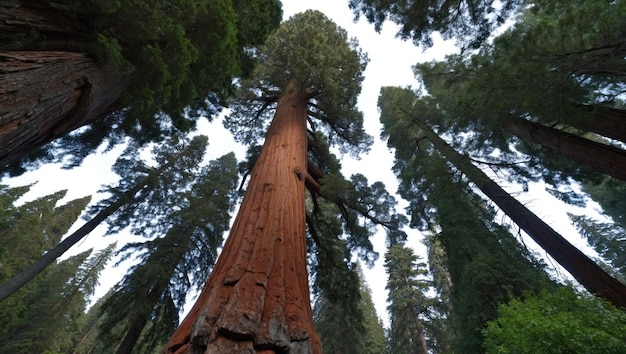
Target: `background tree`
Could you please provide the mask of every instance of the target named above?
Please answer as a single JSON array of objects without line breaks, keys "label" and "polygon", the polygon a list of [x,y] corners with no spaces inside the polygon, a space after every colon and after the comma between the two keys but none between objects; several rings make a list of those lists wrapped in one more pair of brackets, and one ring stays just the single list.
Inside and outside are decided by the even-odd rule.
[{"label": "background tree", "polygon": [[[88,251],[53,265],[35,280],[20,290],[16,296],[2,303],[0,310],[3,321],[3,333],[0,347],[3,351],[19,353],[45,352],[49,350],[62,350],[69,351],[72,347],[72,337],[78,326],[86,306],[87,298],[92,295],[98,280],[99,272],[105,267],[115,245],[111,245],[90,258]],[[15,227],[8,231],[6,237],[19,230],[22,241],[45,248],[58,241],[72,224],[85,206],[89,198],[85,198],[73,201],[60,207],[54,208],[56,201],[65,194],[61,192],[26,204],[21,208],[22,212],[16,216]],[[43,251],[39,250],[29,256],[32,260]],[[16,260],[20,258],[13,255],[11,259]],[[12,264],[3,260],[2,264]]]},{"label": "background tree", "polygon": [[[91,217],[84,225],[57,244],[51,242],[46,252],[28,265],[22,264],[19,272],[14,273],[10,279],[1,279],[0,292],[0,301],[5,299],[31,280],[97,227],[105,220],[109,222],[109,232],[119,231],[132,223],[145,225],[155,222],[177,204],[171,200],[180,191],[184,190],[193,179],[204,154],[207,144],[207,138],[199,135],[190,141],[174,136],[153,150],[156,160],[162,164],[157,168],[148,167],[137,153],[138,146],[132,143],[112,167],[122,178],[118,186],[102,190],[113,194],[109,198],[90,208]],[[136,228],[136,233],[141,233],[146,230],[146,226]],[[145,209],[150,209],[150,213],[145,213]],[[54,239],[60,240],[60,236]]]},{"label": "background tree", "polygon": [[[486,161],[508,163],[519,159],[519,152],[526,153],[529,159],[513,171],[529,179],[542,178],[557,188],[567,188],[572,178],[584,186],[585,191],[591,192],[593,186],[604,183],[603,172],[624,179],[620,165],[625,153],[621,146],[612,142],[626,140],[623,103],[620,98],[623,82],[623,22],[624,4],[620,2],[608,4],[599,1],[575,2],[558,1],[528,9],[514,26],[472,55],[452,55],[442,62],[417,64],[416,73],[443,113],[437,123],[444,131],[456,133],[472,131],[473,139],[453,141],[454,147]],[[611,208],[609,201],[598,193],[591,196],[605,208]],[[561,198],[568,202],[581,201],[561,192]],[[623,182],[613,181],[614,188],[621,191]],[[497,157],[488,157],[493,151],[499,151]],[[448,95],[453,89],[456,95]]]},{"label": "background tree", "polygon": [[[89,197],[78,199],[57,207],[56,205],[65,195],[66,191],[62,191],[36,199],[16,207],[11,201],[11,206],[7,211],[2,222],[11,226],[1,231],[2,235],[0,239],[0,281],[4,282],[12,277],[22,269],[35,260],[47,249],[58,242],[76,220],[89,201]],[[0,320],[6,325],[0,328],[0,336],[4,337],[27,306],[26,295],[38,286],[34,283],[25,288],[14,297],[3,302],[0,308]],[[14,199],[25,191],[25,186],[13,189],[4,189],[2,199]],[[49,274],[41,277],[38,281],[49,276]]]},{"label": "background tree", "polygon": [[499,225],[494,221],[495,213],[470,187],[464,170],[454,170],[437,145],[431,145],[431,136],[420,133],[425,128],[417,123],[421,114],[426,121],[429,116],[429,111],[413,106],[415,97],[405,96],[407,100],[393,99],[394,94],[413,92],[409,90],[384,88],[380,96],[381,120],[384,126],[383,136],[388,138],[388,145],[396,149],[396,163],[394,169],[400,179],[399,193],[410,202],[408,210],[411,215],[411,225],[426,231],[437,230],[436,241],[442,245],[447,259],[446,267],[449,273],[452,286],[450,297],[451,307],[450,324],[454,330],[453,350],[457,352],[484,352],[482,330],[488,321],[496,317],[498,305],[507,302],[511,296],[520,296],[527,291],[538,291],[549,283],[541,265],[523,248],[504,226]]},{"label": "background tree", "polygon": [[416,45],[433,46],[432,32],[439,32],[446,39],[455,38],[462,46],[477,47],[484,43],[494,29],[503,24],[508,17],[517,7],[525,2],[517,0],[509,0],[498,2],[491,0],[435,1],[392,1],[370,0],[350,0],[349,4],[357,19],[362,15],[380,31],[384,22],[388,20],[398,24],[400,28],[397,35],[403,39],[411,39]]},{"label": "background tree", "polygon": [[[356,48],[356,40],[348,40],[346,33],[319,12],[308,11],[288,19],[269,39],[259,53],[260,65],[252,81],[242,83],[240,98],[231,105],[232,113],[226,123],[243,143],[254,145],[264,131],[271,114],[266,109],[276,104],[276,110],[266,135],[263,147],[254,165],[242,204],[219,259],[200,297],[166,347],[169,352],[183,353],[194,348],[207,351],[274,350],[304,353],[322,351],[313,326],[306,272],[305,223],[305,185],[316,197],[324,195],[321,179],[325,177],[323,168],[307,163],[307,147],[313,150],[316,143],[337,145],[341,151],[356,153],[366,150],[371,138],[363,130],[361,113],[354,109],[366,60]],[[333,194],[327,194],[333,203],[342,205],[346,234],[366,239],[374,219],[391,224],[400,222],[397,217],[376,218],[374,213],[388,206],[391,197],[383,192],[380,185],[367,186],[363,178],[357,176],[353,190],[335,189]],[[360,190],[373,190],[375,198],[359,194]],[[372,203],[380,203],[381,208],[365,208]],[[315,139],[323,133],[325,139]]]},{"label": "background tree", "polygon": [[336,301],[332,298],[325,297],[323,292],[316,294],[314,306],[314,317],[316,329],[320,336],[325,353],[387,353],[385,333],[382,323],[376,312],[371,295],[371,291],[364,279],[360,266],[357,262],[354,266],[359,286],[358,296],[359,300],[356,310],[357,314],[351,314],[347,308],[343,307],[341,302]]},{"label": "background tree", "polygon": [[578,294],[572,288],[564,287],[556,291],[545,291],[522,300],[516,299],[500,307],[497,319],[490,322],[485,332],[487,353],[500,353],[507,352],[530,353],[548,352],[553,353],[587,352],[620,353],[626,351],[624,333],[626,322],[626,314],[621,310],[588,295]]},{"label": "background tree", "polygon": [[[178,324],[178,315],[182,310],[187,298],[187,294],[193,288],[201,288],[217,257],[217,249],[222,243],[223,235],[229,228],[230,216],[235,198],[234,192],[238,177],[236,160],[232,152],[211,162],[202,169],[191,188],[184,193],[178,209],[172,209],[167,219],[170,227],[163,236],[157,234],[155,238],[143,243],[129,243],[121,249],[120,253],[139,258],[139,263],[131,267],[124,279],[114,287],[114,292],[102,303],[100,308],[102,320],[99,327],[99,332],[109,347],[118,347],[117,353],[130,353],[137,344],[143,352],[153,352],[157,346],[162,346]],[[113,329],[123,324],[122,338],[114,336],[119,332]],[[150,331],[143,331],[147,326]]]},{"label": "background tree", "polygon": [[[384,134],[390,136],[390,145],[395,147],[400,140],[407,149],[406,140],[418,141],[424,138],[451,163],[473,183],[540,246],[588,290],[618,306],[626,306],[626,286],[615,279],[524,206],[507,193],[483,172],[471,163],[470,159],[458,153],[431,129],[427,122],[439,113],[428,98],[419,99],[410,89],[390,88],[382,88],[380,102],[381,120],[385,126]],[[404,155],[410,157],[410,147]],[[415,143],[412,149],[418,149]]]},{"label": "background tree", "polygon": [[212,117],[220,100],[228,96],[233,78],[251,72],[251,49],[260,44],[268,33],[280,23],[282,6],[276,0],[262,0],[251,2],[221,0],[217,1],[185,1],[165,5],[150,1],[133,1],[109,2],[89,1],[79,4],[69,1],[39,2],[19,1],[3,4],[0,9],[2,35],[0,40],[3,93],[0,102],[6,109],[0,118],[3,133],[0,137],[0,167],[15,162],[31,150],[80,127],[108,117],[104,132],[89,130],[90,139],[102,139],[112,130],[118,129],[143,141],[156,139],[173,129],[188,131],[200,115]]},{"label": "background tree", "polygon": [[389,334],[389,350],[393,353],[429,353],[429,347],[435,347],[438,340],[430,332],[428,328],[429,309],[433,303],[433,299],[429,298],[426,294],[430,287],[429,283],[424,277],[427,273],[426,263],[419,262],[419,257],[415,255],[411,249],[401,244],[397,244],[390,247],[385,256],[385,270],[388,275],[386,288],[389,292],[387,300],[391,323]]}]

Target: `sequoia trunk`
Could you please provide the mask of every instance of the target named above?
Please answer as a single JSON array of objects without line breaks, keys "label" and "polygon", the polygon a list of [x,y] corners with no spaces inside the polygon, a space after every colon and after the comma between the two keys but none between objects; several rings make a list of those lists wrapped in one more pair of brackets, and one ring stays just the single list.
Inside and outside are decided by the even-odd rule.
[{"label": "sequoia trunk", "polygon": [[119,100],[121,92],[125,90],[129,82],[129,74],[99,66],[84,53],[57,51],[0,51],[0,168],[19,160],[30,151],[95,120],[103,117],[120,107]]},{"label": "sequoia trunk", "polygon": [[504,124],[505,129],[520,138],[530,140],[542,145],[547,148],[569,158],[586,164],[601,172],[622,180],[626,180],[626,151],[616,147],[594,141],[534,122],[529,121],[522,119],[513,118],[506,121]]},{"label": "sequoia trunk", "polygon": [[215,267],[197,301],[166,346],[164,353],[249,353],[258,352],[321,353],[321,345],[313,325],[306,264],[305,225],[305,182],[307,167],[306,98],[299,91],[289,91],[279,98],[276,114],[267,134],[263,148],[252,172],[247,190],[232,228]]},{"label": "sequoia trunk", "polygon": [[590,292],[606,300],[619,307],[626,308],[626,286],[607,274],[604,270],[518,201],[507,193],[465,157],[457,152],[443,140],[423,122],[415,120],[426,136],[441,153],[464,174],[490,199],[540,246]]}]

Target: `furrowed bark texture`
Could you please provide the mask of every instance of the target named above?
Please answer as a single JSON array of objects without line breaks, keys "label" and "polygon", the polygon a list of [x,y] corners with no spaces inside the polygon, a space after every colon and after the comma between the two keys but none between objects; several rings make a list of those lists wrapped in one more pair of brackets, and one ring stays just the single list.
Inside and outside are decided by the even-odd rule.
[{"label": "furrowed bark texture", "polygon": [[540,246],[590,292],[610,302],[617,307],[626,308],[626,286],[609,275],[599,266],[557,232],[505,191],[465,157],[457,152],[443,140],[423,122],[416,120],[424,133],[434,146],[490,199]]},{"label": "furrowed bark texture", "polygon": [[616,147],[594,141],[534,122],[515,118],[507,120],[504,124],[505,129],[520,138],[530,140],[542,145],[547,148],[569,158],[586,164],[601,172],[622,180],[626,180],[626,151]]},{"label": "furrowed bark texture", "polygon": [[120,95],[128,85],[130,78],[118,71],[98,66],[86,54],[73,52],[57,51],[0,51],[0,168],[18,160],[30,151],[95,120],[103,117],[120,107],[119,102]]},{"label": "furrowed bark texture", "polygon": [[215,267],[197,301],[165,347],[164,353],[321,353],[321,345],[313,324],[306,265],[305,222],[305,192],[307,138],[306,131],[306,98],[297,92],[288,92],[279,99],[276,114],[267,134],[263,149],[255,165],[247,190],[232,228]]}]

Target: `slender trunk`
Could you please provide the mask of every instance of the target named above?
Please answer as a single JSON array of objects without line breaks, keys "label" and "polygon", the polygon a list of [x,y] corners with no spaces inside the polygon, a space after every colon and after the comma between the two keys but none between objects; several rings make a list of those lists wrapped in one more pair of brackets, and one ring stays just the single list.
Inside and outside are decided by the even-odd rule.
[{"label": "slender trunk", "polygon": [[144,328],[148,321],[149,313],[148,315],[135,318],[127,332],[116,352],[116,354],[131,354]]},{"label": "slender trunk", "polygon": [[426,136],[443,155],[462,172],[490,199],[540,246],[590,292],[610,302],[616,306],[626,308],[626,286],[613,278],[594,262],[518,201],[512,197],[478,168],[472,164],[468,158],[458,153],[442,139],[423,122],[419,120],[415,120]]},{"label": "slender trunk", "polygon": [[95,229],[98,225],[124,205],[132,201],[135,195],[148,184],[151,179],[159,175],[173,165],[184,152],[181,152],[158,169],[152,172],[143,180],[131,189],[127,191],[118,198],[116,202],[103,209],[95,216],[76,231],[66,238],[56,246],[49,250],[36,261],[28,267],[1,285],[0,286],[0,302],[5,299],[34,278],[49,265],[66,252],[70,248]]},{"label": "slender trunk", "polygon": [[321,353],[321,345],[313,324],[306,265],[304,184],[307,172],[306,98],[299,92],[290,90],[279,99],[276,114],[267,134],[264,146],[252,172],[248,188],[221,254],[204,288],[195,304],[165,347],[164,353],[251,353],[258,352]]},{"label": "slender trunk", "polygon": [[84,53],[57,51],[0,51],[0,168],[19,160],[30,151],[93,121],[103,117],[120,108],[119,97],[128,85],[129,75],[112,69],[99,66]]},{"label": "slender trunk", "polygon": [[569,158],[586,164],[601,172],[609,175],[621,180],[626,180],[626,151],[616,147],[594,141],[534,122],[532,122],[522,119],[513,118],[506,121],[504,124],[505,129],[517,136],[523,139],[531,140],[544,146],[549,149]]}]

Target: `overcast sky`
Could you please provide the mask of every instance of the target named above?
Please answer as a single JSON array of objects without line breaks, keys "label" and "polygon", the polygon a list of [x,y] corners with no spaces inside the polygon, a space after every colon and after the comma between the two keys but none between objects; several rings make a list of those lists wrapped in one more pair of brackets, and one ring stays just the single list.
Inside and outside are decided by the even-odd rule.
[{"label": "overcast sky", "polygon": [[[307,1],[297,0],[287,0],[283,2],[284,19],[307,9],[316,9],[322,11],[332,20],[347,31],[350,37],[357,37],[362,50],[367,53],[370,60],[366,70],[362,93],[359,99],[359,109],[363,111],[366,131],[376,139],[369,154],[356,161],[346,158],[343,163],[344,174],[363,173],[370,182],[383,181],[390,192],[396,192],[396,179],[391,170],[393,155],[379,137],[381,126],[378,119],[377,100],[381,86],[417,86],[410,66],[420,62],[443,59],[446,54],[455,51],[455,45],[436,39],[434,47],[424,52],[410,43],[395,38],[396,26],[391,23],[384,24],[382,33],[376,33],[372,26],[362,19],[357,23],[352,22],[354,17],[346,1],[328,0]],[[112,153],[89,156],[79,168],[69,171],[60,170],[56,165],[45,166],[18,179],[2,181],[12,186],[38,182],[22,200],[28,200],[63,189],[68,189],[68,195],[62,202],[92,194],[104,184],[113,183],[118,177],[108,170],[121,149]],[[512,186],[509,192],[517,193],[520,200],[565,236],[577,234],[572,227],[563,222],[566,218],[565,211],[577,211],[558,203],[538,185],[532,185],[529,193],[521,194],[521,187]],[[385,283],[387,277],[382,266],[385,249],[385,234],[380,232],[372,239],[380,256],[373,269],[364,269],[366,280],[371,288],[378,315],[389,325],[386,309],[386,298]],[[245,149],[235,144],[227,131],[217,122],[210,124],[203,122],[199,126],[199,133],[209,135],[209,157],[214,158],[234,150],[239,158],[243,160]],[[72,255],[91,247],[103,248],[117,239],[128,239],[128,235],[102,237],[105,228],[101,226],[93,232],[75,249],[70,250]],[[125,274],[121,267],[109,269],[102,274],[102,284],[95,296],[101,296]],[[416,230],[408,230],[410,245],[420,254],[424,255],[425,250],[421,242],[421,235]],[[584,241],[576,237],[568,237],[572,243],[588,252],[589,250]]]}]

